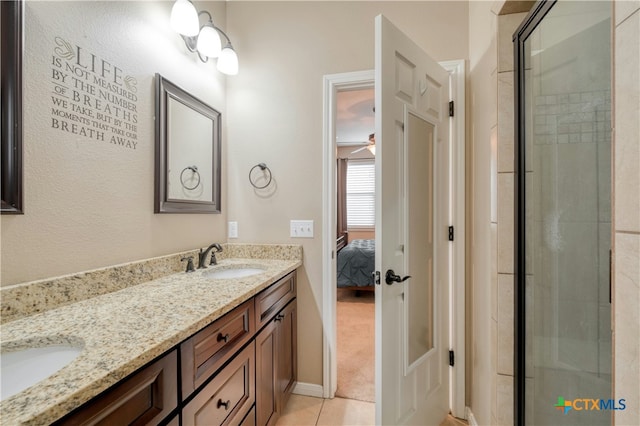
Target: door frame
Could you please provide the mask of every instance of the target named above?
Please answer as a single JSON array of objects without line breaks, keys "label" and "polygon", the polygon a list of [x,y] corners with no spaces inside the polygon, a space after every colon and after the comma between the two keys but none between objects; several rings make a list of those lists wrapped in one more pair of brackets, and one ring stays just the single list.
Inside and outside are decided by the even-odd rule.
[{"label": "door frame", "polygon": [[[466,418],[465,403],[465,243],[466,239],[465,226],[465,87],[466,65],[464,60],[454,60],[439,63],[450,73],[449,90],[455,105],[455,114],[450,123],[450,136],[453,144],[450,156],[450,178],[451,186],[449,223],[455,227],[455,241],[450,246],[450,275],[451,279],[450,292],[450,328],[449,345],[455,352],[455,367],[450,370],[450,407],[453,415],[460,418]],[[336,259],[336,156],[335,129],[337,91],[343,90],[374,87],[374,70],[352,72],[326,75],[323,78],[323,173],[322,244],[323,296],[322,311],[323,333],[323,398],[334,398],[337,385],[337,363],[336,344],[337,340],[336,301],[337,296],[335,263]]]},{"label": "door frame", "polygon": [[337,223],[336,196],[337,192],[336,173],[336,136],[337,92],[341,90],[373,88],[375,79],[373,70],[367,70],[345,73],[325,75],[323,79],[323,210],[322,216],[323,232],[323,257],[322,261],[323,279],[323,302],[322,306],[323,338],[323,398],[333,398],[337,387],[337,361],[336,346],[337,340],[336,325],[336,302],[337,298],[336,281],[336,229]]}]

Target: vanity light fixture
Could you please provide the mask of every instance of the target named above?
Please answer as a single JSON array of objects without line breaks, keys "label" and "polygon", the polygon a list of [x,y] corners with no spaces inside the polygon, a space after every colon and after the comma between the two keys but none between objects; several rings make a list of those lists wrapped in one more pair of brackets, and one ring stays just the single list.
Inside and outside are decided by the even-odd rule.
[{"label": "vanity light fixture", "polygon": [[[171,14],[171,25],[174,30],[180,34],[184,41],[187,48],[191,52],[197,53],[201,61],[207,62],[209,58],[217,58],[217,62],[216,66],[219,71],[228,75],[236,75],[238,72],[238,58],[229,38],[224,31],[214,25],[211,14],[205,10],[198,12],[193,4],[188,0],[176,0],[173,6]],[[201,28],[199,21],[201,15],[208,15],[208,20]],[[223,49],[220,34],[226,39],[226,43]]]}]

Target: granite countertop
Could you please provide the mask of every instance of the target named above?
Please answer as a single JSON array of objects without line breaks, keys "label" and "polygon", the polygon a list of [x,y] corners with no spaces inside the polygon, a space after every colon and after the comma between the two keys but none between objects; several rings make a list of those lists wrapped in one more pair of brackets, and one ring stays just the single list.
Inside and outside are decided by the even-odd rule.
[{"label": "granite countertop", "polygon": [[[301,259],[280,260],[270,259],[235,258],[221,260],[218,265],[191,273],[177,273],[20,319],[2,325],[1,334],[3,351],[8,350],[13,342],[25,341],[34,346],[56,343],[83,342],[83,351],[76,359],[53,375],[33,386],[0,402],[1,424],[49,424],[81,405],[192,335],[301,265]],[[211,280],[202,274],[213,269],[226,269],[234,266],[264,268],[265,272],[244,278]]]}]

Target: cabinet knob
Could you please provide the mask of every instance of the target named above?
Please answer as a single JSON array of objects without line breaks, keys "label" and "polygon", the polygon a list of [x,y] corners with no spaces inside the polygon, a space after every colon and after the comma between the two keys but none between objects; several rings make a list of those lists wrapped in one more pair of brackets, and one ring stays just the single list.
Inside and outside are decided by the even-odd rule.
[{"label": "cabinet knob", "polygon": [[279,314],[273,319],[276,321],[280,321],[284,319],[285,318],[285,314]]},{"label": "cabinet knob", "polygon": [[217,403],[217,407],[218,409],[222,407],[224,407],[226,411],[227,410],[229,409],[230,401],[231,400],[223,401],[221,400],[223,399],[219,399]]},{"label": "cabinet knob", "polygon": [[230,337],[231,336],[227,333],[223,335],[222,333],[219,333],[217,337],[217,340],[218,342],[223,341],[226,343],[227,343]]}]

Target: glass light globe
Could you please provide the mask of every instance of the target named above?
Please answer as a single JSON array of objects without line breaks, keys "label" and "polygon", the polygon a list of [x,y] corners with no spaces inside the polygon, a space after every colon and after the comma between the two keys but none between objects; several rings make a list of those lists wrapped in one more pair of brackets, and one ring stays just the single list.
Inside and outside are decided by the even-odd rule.
[{"label": "glass light globe", "polygon": [[204,56],[212,58],[216,58],[220,55],[221,51],[221,42],[219,34],[217,30],[213,27],[211,23],[204,25],[200,31],[197,42],[197,50]]},{"label": "glass light globe", "polygon": [[237,75],[239,67],[238,62],[238,58],[236,53],[233,49],[229,43],[221,52],[217,61],[217,69],[221,72],[228,75]]},{"label": "glass light globe", "polygon": [[199,27],[198,14],[193,4],[187,0],[176,0],[172,8],[171,16],[170,20],[172,28],[177,32],[183,35],[191,37],[196,36],[199,31]]}]

